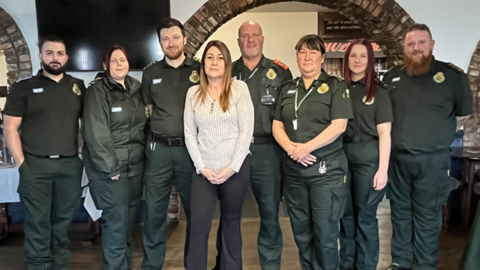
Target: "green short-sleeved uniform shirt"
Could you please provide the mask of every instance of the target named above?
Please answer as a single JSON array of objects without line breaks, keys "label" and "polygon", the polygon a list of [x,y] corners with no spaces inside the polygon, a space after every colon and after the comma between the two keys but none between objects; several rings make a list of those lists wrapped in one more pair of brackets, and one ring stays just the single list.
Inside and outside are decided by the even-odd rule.
[{"label": "green short-sleeved uniform shirt", "polygon": [[22,122],[20,128],[20,135],[23,151],[32,155],[44,157],[57,155],[64,156],[73,156],[78,154],[78,142],[79,120],[82,116],[83,98],[85,91],[84,81],[78,79],[64,73],[63,77],[58,83],[44,75],[41,69],[34,77],[17,82],[13,84],[10,90],[5,107],[4,114],[15,117],[22,117]]},{"label": "green short-sleeved uniform shirt", "polygon": [[425,74],[411,77],[402,66],[395,67],[385,75],[383,80],[389,87],[392,104],[394,119],[392,126],[392,150],[405,150],[412,153],[419,153],[432,152],[449,147],[454,139],[456,127],[456,116],[466,116],[473,113],[473,100],[468,78],[462,70],[452,64],[446,63],[433,59],[429,71]]},{"label": "green short-sleeved uniform shirt", "polygon": [[365,137],[378,138],[377,125],[393,121],[393,117],[391,103],[388,90],[382,82],[377,81],[376,88],[377,90],[374,99],[368,102],[366,101],[367,91],[366,87],[363,81],[353,82],[350,91],[350,97],[354,116],[352,120],[349,120],[344,136],[344,140],[348,142],[361,142]]},{"label": "green short-sleeved uniform shirt", "polygon": [[[349,119],[353,118],[352,106],[351,106],[349,89],[344,81],[336,77],[329,76],[323,69],[320,77],[312,83],[309,89],[306,89],[302,78],[300,77],[285,83],[282,87],[279,99],[276,105],[274,115],[275,120],[283,122],[286,133],[292,142],[306,143],[316,137],[330,125],[332,120],[339,119]],[[343,136],[341,135],[333,142],[312,152],[313,155],[320,158],[329,156],[342,150]],[[297,95],[297,106],[304,99],[299,107],[296,118],[295,111],[295,101]],[[294,128],[294,120],[296,120],[297,129]]]},{"label": "green short-sleeved uniform shirt", "polygon": [[200,63],[187,56],[183,63],[176,68],[170,66],[164,59],[145,68],[142,79],[142,88],[143,98],[146,105],[153,105],[152,115],[150,119],[150,128],[153,133],[158,134],[164,137],[184,137],[183,115],[185,104],[186,95],[189,88],[199,83],[200,75]]},{"label": "green short-sleeved uniform shirt", "polygon": [[[282,83],[292,80],[292,73],[286,65],[277,60],[272,60],[263,56],[258,65],[252,70],[246,67],[242,59],[242,57],[233,63],[232,72],[232,77],[236,79],[241,80],[247,83],[254,106],[255,112],[254,137],[265,137],[272,136],[272,116],[275,103],[268,105],[269,103],[265,97],[272,96],[276,102],[278,99]],[[264,102],[261,101],[264,96]]]}]

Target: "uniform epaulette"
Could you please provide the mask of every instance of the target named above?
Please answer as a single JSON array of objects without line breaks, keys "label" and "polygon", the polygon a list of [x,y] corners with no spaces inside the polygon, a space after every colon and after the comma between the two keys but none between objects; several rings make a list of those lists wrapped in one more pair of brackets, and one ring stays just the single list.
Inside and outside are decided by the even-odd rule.
[{"label": "uniform epaulette", "polygon": [[399,68],[403,68],[403,65],[398,65],[396,66],[395,66],[391,68],[386,72],[383,74],[384,77],[389,73],[393,71],[394,70],[398,69]]},{"label": "uniform epaulette", "polygon": [[16,80],[15,82],[18,83],[25,80],[32,78],[32,76],[25,76],[27,77],[23,77]]},{"label": "uniform epaulette", "polygon": [[453,69],[459,72],[463,73],[464,71],[464,70],[452,63],[447,63],[448,66]]},{"label": "uniform epaulette", "polygon": [[279,60],[277,59],[276,59],[272,62],[275,64],[281,67],[285,70],[288,70],[288,66]]},{"label": "uniform epaulette", "polygon": [[201,61],[198,57],[194,57],[193,60],[200,63]]},{"label": "uniform epaulette", "polygon": [[281,86],[283,86],[290,83],[296,83],[298,79],[299,81],[300,77],[296,77],[298,78],[294,78],[288,81],[282,83]]},{"label": "uniform epaulette", "polygon": [[339,81],[344,81],[344,78],[342,76],[338,75],[330,75],[328,76],[336,79]]},{"label": "uniform epaulette", "polygon": [[378,78],[375,79],[375,80],[377,84],[384,88],[387,88],[388,86],[389,85],[383,82]]},{"label": "uniform epaulette", "polygon": [[156,63],[159,61],[155,61],[151,63],[144,67],[144,70]]},{"label": "uniform epaulette", "polygon": [[88,86],[95,84],[96,82],[102,79],[102,77],[96,77],[95,79],[90,82]]}]

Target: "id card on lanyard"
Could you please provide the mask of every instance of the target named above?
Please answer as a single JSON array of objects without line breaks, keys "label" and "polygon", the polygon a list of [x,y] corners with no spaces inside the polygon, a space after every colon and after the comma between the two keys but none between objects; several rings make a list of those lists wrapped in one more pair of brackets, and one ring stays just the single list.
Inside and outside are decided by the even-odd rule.
[{"label": "id card on lanyard", "polygon": [[310,88],[306,95],[302,98],[302,99],[298,104],[298,86],[300,79],[299,79],[296,84],[295,97],[295,108],[294,106],[295,114],[295,118],[293,121],[293,129],[296,130],[297,130],[298,126],[298,111],[300,108],[305,99],[306,99],[317,85],[319,81],[317,79],[315,82]]}]

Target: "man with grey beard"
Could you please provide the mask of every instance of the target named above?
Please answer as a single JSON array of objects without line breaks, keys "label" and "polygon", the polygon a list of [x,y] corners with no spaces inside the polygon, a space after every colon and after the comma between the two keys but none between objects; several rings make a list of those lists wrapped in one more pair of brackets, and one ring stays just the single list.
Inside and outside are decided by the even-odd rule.
[{"label": "man with grey beard", "polygon": [[391,216],[393,231],[391,246],[392,264],[387,270],[408,270],[414,266],[418,270],[436,270],[438,261],[438,242],[442,224],[442,206],[447,200],[451,187],[449,172],[450,153],[448,148],[454,139],[457,119],[461,124],[473,111],[473,103],[468,78],[462,70],[454,65],[436,60],[432,55],[434,43],[429,27],[423,24],[413,24],[406,33],[404,47],[404,64],[394,68],[385,75],[384,80],[389,86],[394,118],[392,125],[392,149],[390,161],[387,195],[391,203]]}]

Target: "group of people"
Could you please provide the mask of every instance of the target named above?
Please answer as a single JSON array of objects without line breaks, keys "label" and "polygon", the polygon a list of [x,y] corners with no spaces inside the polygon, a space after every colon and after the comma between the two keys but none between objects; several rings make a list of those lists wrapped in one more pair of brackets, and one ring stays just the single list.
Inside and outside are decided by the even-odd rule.
[{"label": "group of people", "polygon": [[[92,197],[97,208],[103,210],[101,219],[105,269],[119,270],[132,269],[132,233],[142,196],[146,204],[146,215],[143,233],[144,253],[142,270],[162,269],[165,260],[167,236],[167,212],[172,185],[177,185],[187,219],[184,265],[187,270],[207,269],[208,242],[215,205],[220,200],[221,217],[217,237],[216,270],[242,270],[242,250],[241,221],[243,201],[250,183],[257,202],[261,221],[258,237],[258,252],[262,270],[280,270],[283,243],[278,214],[280,202],[283,196],[299,251],[300,264],[303,270],[375,270],[379,257],[379,241],[376,209],[386,192],[391,202],[393,232],[392,243],[392,263],[388,270],[437,269],[438,255],[438,239],[441,228],[441,209],[450,191],[448,147],[454,138],[457,119],[461,124],[473,111],[472,97],[467,76],[456,66],[436,60],[432,55],[434,44],[429,27],[416,23],[406,31],[403,64],[389,71],[382,82],[376,78],[374,53],[370,41],[363,39],[354,40],[345,52],[344,79],[328,75],[322,68],[326,53],[324,41],[317,35],[306,35],[294,46],[301,77],[293,79],[287,64],[263,56],[264,38],[259,24],[251,21],[243,22],[238,31],[238,43],[242,56],[234,62],[226,45],[217,40],[207,43],[200,62],[186,56],[184,50],[187,38],[182,24],[173,18],[164,18],[157,32],[165,58],[144,68],[142,83],[129,76],[129,60],[126,50],[117,44],[107,50],[103,59],[105,71],[99,73],[86,89],[83,82],[66,74],[64,68],[68,58],[63,40],[51,36],[39,40],[41,68],[35,77],[12,84],[4,112],[7,143],[19,167],[20,183],[18,190],[25,213],[25,256],[29,269],[68,269],[69,261],[67,230],[80,201],[82,169],[85,165]],[[79,157],[79,119],[84,140],[83,161]]]}]

